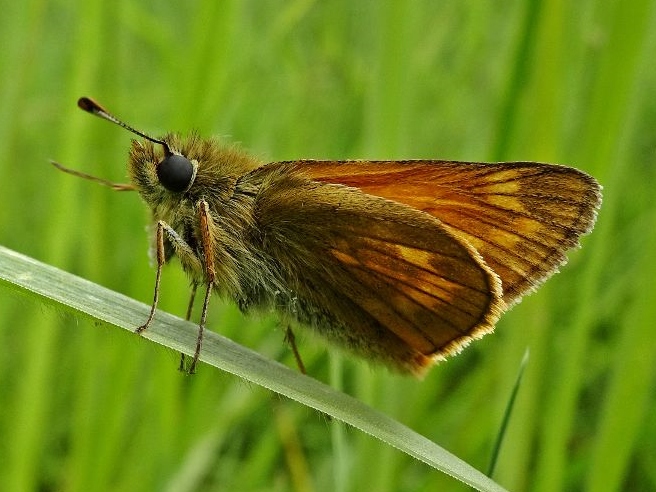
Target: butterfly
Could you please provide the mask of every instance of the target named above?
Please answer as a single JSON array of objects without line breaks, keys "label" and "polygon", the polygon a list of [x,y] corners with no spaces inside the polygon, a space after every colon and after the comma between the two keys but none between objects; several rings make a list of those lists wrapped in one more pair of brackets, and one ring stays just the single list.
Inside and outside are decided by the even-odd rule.
[{"label": "butterfly", "polygon": [[78,100],[80,108],[119,125],[145,139],[132,141],[128,162],[129,184],[117,184],[57,165],[61,170],[123,190],[136,190],[151,210],[157,266],[155,293],[150,316],[136,331],[142,333],[155,317],[162,267],[176,255],[192,283],[192,301],[198,286],[206,286],[196,350],[188,369],[192,373],[200,356],[209,300],[213,291],[234,300],[243,312],[273,308],[286,324],[307,326],[322,336],[366,359],[381,362],[400,371],[421,376],[429,367],[491,331],[502,313],[546,280],[567,260],[566,252],[578,246],[580,237],[592,230],[601,201],[601,187],[593,177],[572,167],[534,162],[481,163],[438,160],[375,161],[371,160],[302,160],[264,163],[240,148],[211,138],[171,133],[156,139],[126,125],[88,97]]}]

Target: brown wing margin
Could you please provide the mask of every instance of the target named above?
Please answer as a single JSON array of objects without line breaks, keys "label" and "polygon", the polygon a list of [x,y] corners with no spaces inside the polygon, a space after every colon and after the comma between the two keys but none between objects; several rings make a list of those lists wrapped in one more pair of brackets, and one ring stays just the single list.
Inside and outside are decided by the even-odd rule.
[{"label": "brown wing margin", "polygon": [[381,360],[399,369],[419,374],[434,361],[456,352],[470,341],[491,331],[504,307],[499,279],[470,246],[458,239],[430,216],[404,206],[341,186],[323,185],[299,178],[288,168],[286,178],[267,184],[267,192],[258,199],[257,214],[268,249],[283,267],[281,271],[294,272],[286,280],[298,297],[297,319],[312,325],[321,333],[361,354]]},{"label": "brown wing margin", "polygon": [[512,304],[542,283],[566,261],[565,251],[578,245],[579,237],[592,229],[601,200],[601,188],[593,178],[583,172],[564,166],[527,162],[487,164],[446,161],[300,161],[295,165],[310,179],[326,183],[337,183],[357,188],[365,193],[386,198],[425,212],[437,218],[455,234],[473,246],[502,281],[504,302]]}]

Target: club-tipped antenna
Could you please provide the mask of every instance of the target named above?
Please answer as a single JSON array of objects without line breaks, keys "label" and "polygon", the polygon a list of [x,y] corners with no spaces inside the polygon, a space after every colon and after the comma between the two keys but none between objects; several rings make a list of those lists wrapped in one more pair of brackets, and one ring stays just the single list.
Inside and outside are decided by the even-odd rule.
[{"label": "club-tipped antenna", "polygon": [[152,137],[134,128],[120,120],[107,111],[102,106],[92,99],[87,97],[81,97],[77,103],[78,107],[87,112],[102,118],[116,124],[133,133],[152,142],[162,145],[166,155],[171,155],[172,153],[167,143],[161,140]]}]

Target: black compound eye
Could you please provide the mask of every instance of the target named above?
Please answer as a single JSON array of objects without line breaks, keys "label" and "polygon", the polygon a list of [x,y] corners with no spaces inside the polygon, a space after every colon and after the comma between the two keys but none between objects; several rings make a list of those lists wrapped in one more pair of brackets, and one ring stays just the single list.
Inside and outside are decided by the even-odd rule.
[{"label": "black compound eye", "polygon": [[157,167],[157,174],[159,182],[168,190],[174,192],[181,192],[187,189],[191,183],[194,173],[192,164],[185,156],[174,154],[166,156]]}]

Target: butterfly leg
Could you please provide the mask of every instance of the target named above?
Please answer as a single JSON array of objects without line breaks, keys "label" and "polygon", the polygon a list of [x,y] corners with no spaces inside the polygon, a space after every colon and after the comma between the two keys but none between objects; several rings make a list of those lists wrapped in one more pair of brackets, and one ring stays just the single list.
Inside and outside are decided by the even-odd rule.
[{"label": "butterfly leg", "polygon": [[[153,300],[150,313],[145,323],[137,328],[135,332],[139,334],[146,330],[151,324],[155,315],[159,297],[161,274],[163,267],[166,262],[166,255],[164,246],[165,234],[167,239],[173,247],[177,256],[193,270],[201,270],[202,267],[198,258],[192,249],[180,236],[177,232],[164,221],[158,221],[156,231],[156,248],[157,270]],[[192,287],[192,294],[187,312],[187,320],[190,316],[197,285],[195,281]],[[184,357],[181,355],[181,366],[184,366]]]},{"label": "butterfly leg", "polygon": [[285,341],[290,347],[295,358],[298,367],[301,373],[305,375],[307,374],[306,369],[301,357],[300,353],[296,344],[296,338],[291,328],[288,324],[285,333]]},{"label": "butterfly leg", "polygon": [[203,304],[197,339],[196,348],[190,365],[188,370],[189,374],[194,374],[201,350],[203,338],[204,329],[206,321],[207,311],[208,306],[211,295],[213,284],[212,282],[208,282]]},{"label": "butterfly leg", "polygon": [[189,368],[189,374],[193,374],[195,370],[201,351],[208,306],[215,280],[214,253],[215,240],[212,234],[213,223],[210,214],[208,203],[203,199],[198,202],[199,219],[201,236],[201,243],[203,251],[203,267],[205,275],[206,287],[205,297],[202,308],[195,352]]},{"label": "butterfly leg", "polygon": [[[307,375],[307,372],[296,343],[296,339],[292,329],[290,325],[287,325],[285,332],[285,342],[289,344],[291,348],[295,358],[299,370],[303,375]],[[325,417],[328,422],[332,421],[332,417],[329,415],[322,412],[320,413]]]},{"label": "butterfly leg", "polygon": [[156,250],[157,268],[154,292],[153,301],[151,307],[150,313],[145,323],[137,328],[135,332],[139,334],[146,330],[152,322],[155,314],[159,298],[159,292],[162,268],[166,260],[164,246],[164,229],[169,226],[162,221],[159,221],[157,225],[156,234]]}]

